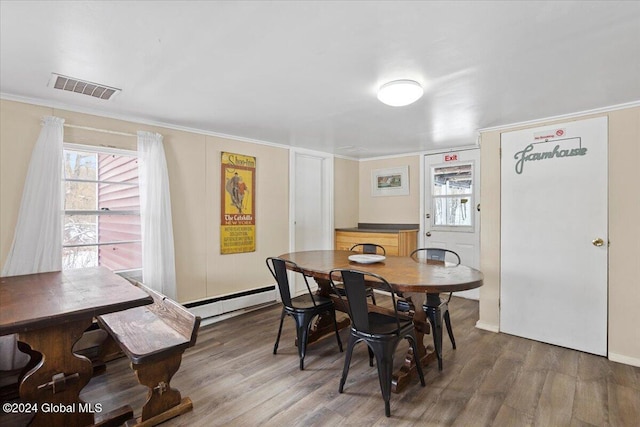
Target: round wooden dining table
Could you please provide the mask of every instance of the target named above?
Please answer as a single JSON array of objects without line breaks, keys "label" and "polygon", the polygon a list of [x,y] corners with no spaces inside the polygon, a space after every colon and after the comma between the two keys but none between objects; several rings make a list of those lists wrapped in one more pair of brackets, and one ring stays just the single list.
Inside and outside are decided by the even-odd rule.
[{"label": "round wooden dining table", "polygon": [[[381,262],[369,263],[360,263],[352,261],[348,258],[357,252],[338,250],[315,250],[282,254],[278,257],[294,262],[303,274],[314,278],[318,285],[319,294],[333,299],[337,309],[344,311],[340,299],[332,293],[329,278],[330,271],[337,269],[350,269],[377,274],[385,278],[397,293],[406,296],[412,307],[413,319],[417,334],[419,355],[415,358],[410,349],[405,359],[405,363],[399,372],[394,373],[393,389],[396,393],[404,388],[415,371],[416,359],[425,365],[438,358],[436,352],[442,349],[442,325],[435,321],[440,317],[440,293],[447,293],[477,288],[483,285],[483,274],[479,270],[463,265],[458,265],[403,256],[387,256]],[[319,318],[309,338],[310,343],[333,331],[332,319]],[[429,333],[430,329],[427,323],[427,313],[421,309],[423,305],[430,308],[429,321],[434,339],[434,348],[427,347],[424,343],[424,335]],[[375,306],[370,306],[370,310],[376,310],[384,312],[390,310]],[[345,318],[338,326],[345,327],[350,323]],[[375,282],[370,284],[375,287]]]}]

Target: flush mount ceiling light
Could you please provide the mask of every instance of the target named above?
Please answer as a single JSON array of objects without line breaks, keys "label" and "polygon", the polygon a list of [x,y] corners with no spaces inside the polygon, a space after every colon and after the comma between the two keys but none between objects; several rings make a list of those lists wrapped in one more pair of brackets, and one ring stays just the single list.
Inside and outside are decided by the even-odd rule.
[{"label": "flush mount ceiling light", "polygon": [[418,82],[411,80],[395,80],[382,85],[379,90],[377,96],[380,101],[390,106],[403,106],[408,105],[418,100],[423,94],[423,88]]}]

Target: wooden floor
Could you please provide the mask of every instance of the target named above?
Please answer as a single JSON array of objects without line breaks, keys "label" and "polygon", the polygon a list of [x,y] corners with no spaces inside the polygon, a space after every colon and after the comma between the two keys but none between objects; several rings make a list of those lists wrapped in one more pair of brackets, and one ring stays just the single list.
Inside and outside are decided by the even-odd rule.
[{"label": "wooden floor", "polygon": [[[444,371],[438,371],[436,362],[427,367],[425,373],[427,386],[422,388],[416,378],[405,391],[391,396],[391,417],[386,419],[375,367],[369,367],[365,344],[357,345],[343,395],[337,391],[345,354],[339,352],[334,338],[325,339],[309,347],[304,371],[299,371],[293,320],[286,318],[278,355],[272,353],[281,308],[276,305],[201,328],[196,346],[188,350],[172,385],[193,400],[194,410],[167,422],[162,426],[334,426],[338,425],[395,426],[632,426],[640,426],[640,368],[611,362],[604,358],[503,334],[487,332],[474,327],[478,314],[478,302],[453,297],[450,307],[458,349],[453,351],[446,335],[444,343]],[[138,385],[125,358],[109,363],[107,373],[93,378],[82,394],[84,401],[100,403],[108,410],[129,403],[138,413],[145,399],[145,388]],[[405,341],[399,346],[395,363],[400,364],[408,346]],[[343,343],[347,343],[348,331],[342,330]]]}]

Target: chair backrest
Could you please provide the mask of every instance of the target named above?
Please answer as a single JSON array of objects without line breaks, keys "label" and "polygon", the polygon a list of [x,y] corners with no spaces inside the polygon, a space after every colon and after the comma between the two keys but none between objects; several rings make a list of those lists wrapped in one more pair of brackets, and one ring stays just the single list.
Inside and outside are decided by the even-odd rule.
[{"label": "chair backrest", "polygon": [[[381,289],[390,293],[393,302],[392,306],[394,311],[396,323],[396,329],[395,333],[399,334],[400,328],[400,324],[396,304],[396,298],[393,289],[385,278],[379,275],[358,270],[340,269],[330,271],[330,279],[331,285],[343,304],[348,307],[348,314],[351,320],[353,329],[363,332],[371,332],[369,321],[366,289],[372,281],[377,282],[376,287]],[[343,284],[345,296],[347,301],[344,301],[340,292],[338,292],[334,279],[339,283]],[[369,284],[365,283],[369,280]]]},{"label": "chair backrest", "polygon": [[266,262],[267,266],[272,275],[276,280],[278,288],[283,304],[287,307],[293,308],[292,300],[290,291],[288,275],[287,274],[287,265],[291,271],[296,271],[301,274],[305,282],[308,292],[311,297],[314,306],[316,306],[316,302],[306,277],[294,262],[275,257],[267,257]]},{"label": "chair backrest", "polygon": [[377,254],[379,249],[381,251],[382,255],[386,255],[386,251],[384,247],[380,245],[372,243],[360,243],[353,245],[350,249],[351,251],[358,250],[365,254]]},{"label": "chair backrest", "polygon": [[451,250],[443,248],[419,248],[415,250],[410,254],[410,258],[419,258],[421,254],[425,254],[427,260],[439,261],[443,263],[445,262],[452,262],[456,264],[456,265],[460,264],[461,260],[458,254]]}]

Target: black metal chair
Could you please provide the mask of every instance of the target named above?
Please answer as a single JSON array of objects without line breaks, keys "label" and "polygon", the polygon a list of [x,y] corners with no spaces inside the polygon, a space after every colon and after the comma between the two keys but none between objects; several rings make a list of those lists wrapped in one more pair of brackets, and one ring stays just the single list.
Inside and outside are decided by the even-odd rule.
[{"label": "black metal chair", "polygon": [[[379,251],[382,255],[386,255],[386,251],[384,247],[380,245],[372,243],[359,243],[354,245],[349,249],[352,251],[360,252],[364,254],[379,254]],[[376,305],[375,294],[371,287],[367,287],[366,294],[367,297],[371,298],[373,304]],[[338,293],[342,296],[345,296],[344,289],[341,283],[336,283],[334,292]]]},{"label": "black metal chair", "polygon": [[308,293],[294,298],[291,297],[287,272],[287,264],[295,271],[300,271],[298,267],[294,262],[274,257],[270,257],[266,259],[267,266],[273,276],[276,280],[283,306],[277,338],[272,352],[276,355],[282,330],[284,317],[288,315],[294,318],[296,325],[298,350],[300,362],[300,370],[304,370],[304,360],[309,332],[312,325],[312,321],[317,315],[325,313],[331,314],[334,324],[338,345],[341,352],[343,351],[341,340],[339,335],[335,312],[335,308],[332,300],[328,298],[313,294],[311,290],[306,276],[301,273],[304,279]]},{"label": "black metal chair", "polygon": [[371,243],[359,243],[354,245],[350,248],[350,252],[351,251],[359,250],[357,251],[366,254],[378,254],[380,251],[382,255],[386,255],[386,251],[384,247],[380,245]]},{"label": "black metal chair", "polygon": [[[403,338],[408,340],[415,355],[418,355],[417,340],[412,319],[398,314],[394,290],[384,278],[376,274],[355,270],[338,269],[330,271],[330,280],[332,287],[336,287],[334,279],[340,280],[344,286],[347,301],[338,293],[340,300],[348,309],[348,314],[351,320],[351,330],[341,379],[339,387],[339,393],[343,392],[348,373],[354,347],[359,341],[364,341],[368,346],[370,366],[373,366],[373,360],[375,356],[381,390],[385,404],[385,416],[390,417],[390,399],[392,384],[393,362],[394,354],[398,344]],[[376,281],[379,287],[391,295],[394,309],[392,314],[385,314],[368,311],[366,291],[367,286],[366,281]],[[419,361],[416,365],[421,385],[425,386],[423,371]]]},{"label": "black metal chair", "polygon": [[[449,309],[448,305],[453,293],[449,293],[446,299],[440,298],[439,294],[428,294],[423,309],[426,313],[433,330],[434,345],[438,361],[439,370],[442,370],[442,326],[443,320],[454,350],[456,345],[452,329]],[[443,263],[451,263],[456,265],[460,264],[461,260],[458,254],[451,250],[443,248],[420,248],[413,251],[409,256],[417,261],[421,255],[425,255],[423,259],[434,262]],[[402,312],[404,307],[398,308]]]}]

